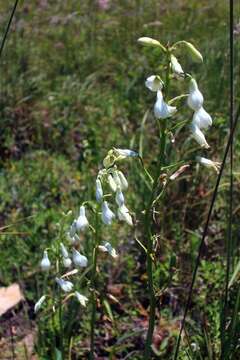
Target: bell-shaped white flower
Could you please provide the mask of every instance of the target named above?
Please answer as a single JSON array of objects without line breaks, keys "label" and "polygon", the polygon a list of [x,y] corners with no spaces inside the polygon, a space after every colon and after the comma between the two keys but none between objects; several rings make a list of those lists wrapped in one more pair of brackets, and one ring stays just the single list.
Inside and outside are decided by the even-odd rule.
[{"label": "bell-shaped white flower", "polygon": [[187,103],[190,108],[195,111],[199,110],[202,107],[204,99],[202,93],[199,91],[198,86],[196,80],[192,78],[190,81],[189,90],[189,94],[187,99]]},{"label": "bell-shaped white flower", "polygon": [[40,266],[42,271],[49,271],[50,267],[51,269],[51,264],[49,259],[48,256],[47,250],[45,250],[43,256],[43,257],[41,261]]},{"label": "bell-shaped white flower", "polygon": [[198,126],[192,123],[190,126],[191,132],[192,130],[192,135],[193,137],[200,146],[207,149],[210,147],[207,142],[205,137],[203,133],[199,128]]},{"label": "bell-shaped white flower", "polygon": [[68,252],[66,248],[63,243],[60,243],[60,247],[62,255],[64,258],[68,258],[69,257]]},{"label": "bell-shaped white flower", "polygon": [[69,257],[63,257],[63,264],[65,268],[67,268],[71,267],[72,261]]},{"label": "bell-shaped white flower", "polygon": [[115,217],[115,215],[111,210],[108,205],[107,201],[104,201],[102,205],[102,219],[103,223],[107,225],[111,225],[112,222]]},{"label": "bell-shaped white flower", "polygon": [[124,149],[114,148],[115,152],[116,152],[117,156],[121,156],[126,158],[127,157],[138,157],[138,153],[130,149]]},{"label": "bell-shaped white flower", "polygon": [[100,179],[97,178],[96,181],[96,194],[95,192],[96,197],[96,201],[99,203],[101,203],[101,202],[103,198],[103,192],[102,185]]},{"label": "bell-shaped white flower", "polygon": [[80,267],[87,267],[88,263],[88,259],[85,256],[80,254],[75,248],[73,248],[72,255],[73,262],[75,266]]},{"label": "bell-shaped white flower", "polygon": [[170,117],[174,115],[177,110],[176,107],[171,106],[166,103],[163,99],[163,95],[161,91],[159,90],[157,93],[157,100],[154,106],[154,114],[156,118],[161,119],[165,119]]},{"label": "bell-shaped white flower", "polygon": [[75,290],[75,295],[82,306],[86,307],[87,301],[88,303],[88,298],[85,296],[76,291]]},{"label": "bell-shaped white flower", "polygon": [[119,189],[117,189],[115,198],[116,202],[119,207],[124,204],[124,196],[122,192],[120,187],[117,188]]},{"label": "bell-shaped white flower", "polygon": [[43,295],[36,303],[34,307],[34,312],[37,313],[41,308],[46,298],[46,295]]},{"label": "bell-shaped white flower", "polygon": [[171,68],[174,74],[176,74],[178,76],[183,76],[184,74],[184,72],[180,64],[177,59],[174,55],[171,55]]},{"label": "bell-shaped white flower", "polygon": [[87,228],[89,227],[89,223],[85,214],[85,206],[82,205],[80,208],[80,211],[79,216],[76,221],[76,229],[79,231],[83,231]]},{"label": "bell-shaped white flower", "polygon": [[66,280],[59,278],[54,279],[56,280],[56,282],[61,288],[64,292],[71,292],[73,288],[73,283],[69,281],[64,281]]},{"label": "bell-shaped white flower", "polygon": [[125,221],[126,222],[131,226],[133,225],[132,218],[129,212],[129,211],[125,205],[124,204],[122,205],[118,208],[118,216],[119,220]]},{"label": "bell-shaped white flower", "polygon": [[110,173],[107,177],[107,180],[110,187],[113,192],[116,192],[117,188],[117,184],[115,182],[112,175]]},{"label": "bell-shaped white flower", "polygon": [[120,171],[118,171],[118,175],[120,180],[120,186],[122,190],[126,190],[128,187],[128,182],[124,174]]},{"label": "bell-shaped white flower", "polygon": [[155,75],[151,75],[153,76],[148,77],[145,82],[145,86],[150,90],[153,92],[157,92],[157,91],[162,89],[163,85],[163,83],[159,76]]},{"label": "bell-shaped white flower", "polygon": [[197,162],[204,166],[208,168],[213,168],[218,174],[221,166],[221,163],[220,162],[216,162],[209,159],[203,157],[197,156],[196,159]]},{"label": "bell-shaped white flower", "polygon": [[208,129],[208,127],[212,125],[212,119],[210,115],[205,111],[203,107],[202,107],[194,113],[192,122],[200,128],[198,129]]},{"label": "bell-shaped white flower", "polygon": [[111,257],[115,258],[119,257],[118,256],[115,249],[113,248],[111,244],[107,242],[108,243],[106,243],[103,245],[99,245],[98,247],[100,251],[105,253],[107,252]]}]

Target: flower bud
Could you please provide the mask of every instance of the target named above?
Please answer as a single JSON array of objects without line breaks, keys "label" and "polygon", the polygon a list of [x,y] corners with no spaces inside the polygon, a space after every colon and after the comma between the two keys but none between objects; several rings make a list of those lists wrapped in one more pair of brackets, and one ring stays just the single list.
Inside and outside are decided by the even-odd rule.
[{"label": "flower bud", "polygon": [[125,158],[128,157],[137,157],[138,155],[138,153],[132,150],[128,149],[124,149],[114,148],[115,151],[117,156],[121,156]]},{"label": "flower bud", "polygon": [[74,265],[78,267],[87,267],[88,263],[88,262],[87,258],[83,255],[82,255],[74,248],[73,247],[72,256]]},{"label": "flower bud", "polygon": [[171,55],[170,60],[171,58],[171,68],[174,74],[176,74],[178,76],[183,76],[184,74],[184,72],[180,64],[177,59],[174,55]]},{"label": "flower bud", "polygon": [[46,298],[46,295],[43,295],[37,302],[34,307],[34,312],[37,313],[41,308]]},{"label": "flower bud", "polygon": [[196,80],[192,78],[190,81],[189,88],[189,94],[187,99],[187,103],[190,108],[195,111],[199,110],[202,107],[203,103],[203,96],[201,92],[199,91],[198,86]]},{"label": "flower bud", "polygon": [[86,303],[88,302],[88,298],[85,296],[76,291],[75,290],[75,295],[82,306],[86,307]]},{"label": "flower bud", "polygon": [[119,257],[118,256],[115,249],[111,246],[111,244],[107,242],[108,243],[106,243],[103,245],[99,245],[98,247],[100,251],[105,253],[107,252],[111,257],[115,258]]},{"label": "flower bud", "polygon": [[111,174],[110,173],[107,177],[108,183],[110,187],[113,192],[116,192],[117,188],[117,185],[114,180]]},{"label": "flower bud", "polygon": [[70,237],[73,237],[76,233],[76,229],[77,231],[76,226],[76,222],[77,222],[75,219],[70,227],[69,233]]},{"label": "flower bud", "polygon": [[161,91],[159,90],[157,93],[157,100],[154,106],[154,113],[155,117],[159,119],[163,119],[168,118],[174,115],[177,110],[176,107],[171,106],[166,103],[163,99],[163,96]]},{"label": "flower bud", "polygon": [[63,264],[65,268],[67,268],[71,267],[72,261],[69,257],[65,257],[67,258],[63,257]]},{"label": "flower bud", "polygon": [[55,280],[56,282],[61,288],[64,292],[71,292],[73,287],[73,283],[69,281],[65,281],[65,280],[60,278],[56,278]]},{"label": "flower bud", "polygon": [[83,231],[87,228],[89,227],[89,223],[86,217],[85,212],[85,208],[86,207],[82,206],[80,207],[80,211],[78,219],[76,221],[76,229],[79,231]]},{"label": "flower bud", "polygon": [[40,264],[42,272],[43,271],[49,271],[50,267],[51,269],[51,264],[49,259],[48,256],[47,250],[45,250],[43,256],[43,257]]},{"label": "flower bud", "polygon": [[103,192],[102,185],[100,179],[97,178],[96,181],[96,200],[98,203],[102,203],[101,202],[103,198]]},{"label": "flower bud", "polygon": [[124,196],[119,186],[118,189],[119,190],[117,190],[115,198],[116,202],[119,207],[124,204]]},{"label": "flower bud", "polygon": [[148,37],[142,37],[137,40],[141,45],[153,47],[158,47],[162,49],[164,51],[166,51],[166,48],[158,41],[152,38]]},{"label": "flower bud", "polygon": [[128,182],[124,174],[120,171],[118,171],[118,175],[120,180],[120,184],[122,184],[120,186],[122,190],[126,190],[128,187]]},{"label": "flower bud", "polygon": [[110,209],[108,205],[107,201],[104,201],[102,205],[102,219],[103,223],[107,225],[111,225],[112,222],[115,217],[115,215]]},{"label": "flower bud", "polygon": [[148,77],[145,82],[145,86],[151,91],[153,92],[157,92],[157,91],[162,89],[163,87],[163,82],[159,76],[157,75],[153,75],[149,77]]},{"label": "flower bud", "polygon": [[62,255],[64,258],[68,258],[69,254],[68,256],[68,252],[66,248],[63,243],[60,243],[60,247]]},{"label": "flower bud", "polygon": [[125,205],[124,204],[122,205],[118,208],[118,216],[119,220],[125,221],[126,222],[131,226],[133,225],[132,218],[129,212],[129,211]]}]

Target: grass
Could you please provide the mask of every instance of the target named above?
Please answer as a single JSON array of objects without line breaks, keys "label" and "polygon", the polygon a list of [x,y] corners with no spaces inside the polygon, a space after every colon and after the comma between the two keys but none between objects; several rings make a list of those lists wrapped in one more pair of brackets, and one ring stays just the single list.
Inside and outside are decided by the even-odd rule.
[{"label": "grass", "polygon": [[[0,138],[1,165],[0,188],[0,226],[11,225],[10,230],[14,235],[2,233],[0,239],[3,255],[0,260],[0,283],[5,286],[17,280],[22,284],[30,309],[37,298],[36,289],[42,281],[38,266],[42,250],[56,241],[56,225],[64,212],[73,209],[76,213],[80,203],[94,194],[94,181],[99,165],[111,146],[139,148],[140,144],[146,165],[153,169],[156,165],[157,131],[151,110],[143,123],[144,114],[151,109],[154,99],[144,87],[144,79],[157,70],[160,54],[141,49],[136,43],[137,37],[149,35],[165,43],[185,39],[193,42],[203,52],[204,65],[193,65],[190,58],[179,54],[180,62],[195,75],[205,96],[206,109],[214,117],[214,125],[208,136],[211,147],[208,157],[221,160],[228,133],[229,66],[228,49],[228,3],[221,1],[174,1],[159,5],[158,1],[123,1],[117,4],[111,3],[109,10],[102,10],[92,1],[79,2],[74,0],[66,2],[34,1],[30,4],[21,3],[17,10],[1,61],[0,100],[1,121]],[[193,165],[165,194],[162,207],[158,209],[156,228],[159,236],[154,243],[158,265],[154,275],[154,286],[158,293],[157,309],[162,309],[161,320],[158,316],[154,341],[155,356],[167,359],[172,351],[184,306],[205,219],[216,178],[215,174]],[[143,348],[148,306],[146,275],[144,265],[144,253],[133,237],[142,238],[141,231],[135,235],[115,223],[111,233],[104,234],[118,249],[121,255],[116,266],[109,261],[100,264],[102,278],[98,284],[100,299],[97,309],[97,332],[98,356],[124,359],[129,353],[135,359],[140,359]],[[224,241],[227,229],[226,214],[227,210],[229,178],[226,170],[220,184],[219,192],[205,246],[180,354],[182,359],[219,358],[221,349],[220,318],[226,262]],[[89,327],[89,312],[79,313],[73,301],[75,317],[71,314],[74,339],[72,351],[73,358],[84,358],[88,347]],[[134,212],[140,213],[147,201],[146,190],[138,165],[129,163],[125,168],[131,188],[128,194],[128,202]],[[235,248],[231,276],[239,260],[238,241],[238,221],[239,169],[237,161],[239,142],[236,135],[234,157],[233,238]],[[175,143],[171,156],[174,162],[195,156],[196,146],[188,138],[187,127],[179,127],[175,133]],[[237,316],[239,276],[237,274],[229,291],[229,306],[235,303],[235,310],[229,311],[227,319],[235,319],[231,326],[239,331],[239,320]],[[8,1],[0,1],[0,27],[2,35],[12,3]],[[191,114],[183,105],[176,122],[190,120]],[[48,329],[47,337],[48,348],[51,348],[52,328]],[[200,350],[199,356],[188,343],[196,343]],[[172,93],[172,98],[179,93],[180,88],[177,84]],[[239,54],[239,45],[236,39],[235,63]],[[239,70],[236,65],[234,72],[237,84]],[[87,240],[84,244],[86,253],[90,251]],[[239,101],[239,91],[236,85],[236,101]]]}]

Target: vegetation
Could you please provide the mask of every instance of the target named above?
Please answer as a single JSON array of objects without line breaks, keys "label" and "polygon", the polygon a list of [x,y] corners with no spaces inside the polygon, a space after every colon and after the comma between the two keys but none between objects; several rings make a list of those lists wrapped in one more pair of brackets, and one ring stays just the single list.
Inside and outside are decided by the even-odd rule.
[{"label": "vegetation", "polygon": [[[156,303],[155,327],[151,347],[151,358],[172,359],[195,265],[202,233],[217,177],[216,173],[193,161],[199,153],[199,145],[190,138],[189,125],[193,114],[182,98],[178,104],[179,110],[171,125],[166,142],[165,167],[161,174],[157,166],[159,159],[159,132],[152,109],[156,96],[143,86],[146,78],[153,74],[165,74],[164,56],[158,49],[140,46],[137,42],[138,37],[147,36],[158,40],[163,44],[173,44],[183,39],[192,43],[200,50],[204,60],[202,64],[192,62],[191,56],[179,50],[176,55],[183,68],[196,79],[204,95],[204,106],[213,117],[213,125],[206,135],[211,149],[201,151],[201,155],[221,163],[229,132],[229,9],[226,1],[190,1],[180,0],[164,2],[154,1],[57,1],[42,0],[19,3],[1,59],[0,96],[1,127],[0,132],[0,236],[1,249],[0,266],[0,284],[5,287],[14,282],[20,283],[26,300],[13,315],[3,316],[0,322],[0,332],[9,346],[0,358],[6,359],[10,348],[20,360],[27,358],[27,349],[23,354],[19,346],[20,340],[29,333],[34,333],[34,350],[40,359],[87,359],[90,351],[90,333],[94,342],[94,359],[143,359],[147,334],[149,314],[148,276],[146,270],[146,255],[152,264],[153,287]],[[239,233],[239,177],[238,152],[240,144],[236,134],[234,144],[232,241],[229,237],[229,159],[223,174],[205,243],[181,343],[178,359],[236,359],[240,350]],[[149,190],[141,161],[130,158],[118,164],[127,178],[129,187],[125,197],[133,219],[134,227],[115,220],[111,227],[96,226],[95,208],[92,202],[95,198],[95,181],[109,150],[114,148],[133,149],[144,159],[144,166],[151,174],[161,175],[162,182],[183,164],[191,165],[166,188],[160,202],[155,208],[154,219],[150,226],[154,229],[154,241],[147,246],[146,208],[149,201]],[[67,277],[79,291],[89,299],[85,307],[80,305],[77,296],[70,297],[60,290],[54,278],[64,269],[60,263],[60,242],[70,249],[70,243],[66,234],[74,219],[78,217],[79,206],[86,201],[91,201],[86,205],[88,221],[95,228],[84,233],[77,247],[88,259],[89,267]],[[110,242],[119,256],[115,259],[99,251],[96,265],[94,259],[99,241],[94,235],[99,227],[102,243]],[[12,2],[0,0],[0,30],[3,35],[12,6]],[[168,100],[188,91],[188,81],[172,81]],[[48,274],[41,271],[40,263],[45,248],[53,267]],[[4,334],[11,321],[17,323],[20,330],[10,338]],[[240,93],[237,84],[239,68],[234,66],[235,103],[239,102]],[[227,257],[226,248],[230,249],[228,295],[225,307]],[[239,24],[235,29],[235,64],[239,54]],[[47,298],[38,312],[34,314],[34,305],[46,292]]]}]

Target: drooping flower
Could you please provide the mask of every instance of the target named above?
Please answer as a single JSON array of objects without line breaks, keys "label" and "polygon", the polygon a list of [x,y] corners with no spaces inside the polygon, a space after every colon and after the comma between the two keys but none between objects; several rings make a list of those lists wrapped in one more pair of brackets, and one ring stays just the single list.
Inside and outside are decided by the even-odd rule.
[{"label": "drooping flower", "polygon": [[198,129],[208,129],[208,127],[212,125],[212,119],[210,115],[205,111],[203,107],[202,107],[194,113],[192,122],[200,128]]},{"label": "drooping flower", "polygon": [[171,55],[171,68],[174,74],[176,74],[178,76],[183,76],[184,74],[184,72],[181,65],[178,61],[176,57],[173,55]]},{"label": "drooping flower", "polygon": [[63,243],[60,243],[60,247],[62,255],[64,258],[68,258],[69,257],[68,252],[66,248]]},{"label": "drooping flower", "polygon": [[121,205],[118,209],[118,216],[119,220],[125,221],[126,222],[131,226],[133,225],[132,218],[127,207],[126,207],[125,204]]},{"label": "drooping flower", "polygon": [[73,262],[75,266],[80,267],[87,267],[88,263],[88,259],[85,256],[80,254],[75,248],[73,248],[72,253]]},{"label": "drooping flower", "polygon": [[170,117],[174,115],[177,110],[176,107],[171,106],[166,103],[163,99],[163,95],[161,91],[159,90],[157,93],[157,100],[154,106],[154,114],[156,118],[161,119],[165,119]]},{"label": "drooping flower", "polygon": [[204,99],[202,93],[199,91],[198,86],[196,80],[192,78],[190,81],[189,90],[189,94],[187,99],[187,103],[190,108],[195,111],[199,110],[202,107]]},{"label": "drooping flower", "polygon": [[68,292],[72,291],[73,287],[73,283],[69,281],[66,281],[63,279],[55,277],[57,278],[55,280],[56,282],[61,288],[64,292]]},{"label": "drooping flower", "polygon": [[124,204],[124,196],[119,186],[118,189],[117,189],[115,198],[116,202],[119,207]]},{"label": "drooping flower", "polygon": [[117,186],[117,188],[121,186],[121,181],[119,177],[118,172],[115,168],[112,173],[113,178],[115,183]]},{"label": "drooping flower", "polygon": [[47,250],[45,250],[43,256],[43,257],[41,261],[40,266],[42,271],[47,271],[51,268],[51,264],[49,259],[48,256]]},{"label": "drooping flower", "polygon": [[81,294],[77,291],[75,291],[75,295],[82,306],[86,307],[87,301],[88,303],[88,298],[85,296]]},{"label": "drooping flower", "polygon": [[118,174],[120,181],[121,185],[121,189],[124,190],[126,190],[128,187],[128,182],[125,176],[122,172],[118,170]]},{"label": "drooping flower", "polygon": [[65,268],[67,268],[71,267],[72,261],[69,257],[65,258],[64,256],[63,260],[63,264]]},{"label": "drooping flower", "polygon": [[138,153],[132,150],[128,149],[124,149],[114,148],[115,151],[118,156],[127,157],[137,157],[138,155]]},{"label": "drooping flower", "polygon": [[159,76],[155,75],[151,75],[153,76],[148,77],[145,82],[145,86],[151,91],[153,92],[157,92],[157,91],[162,89],[163,85],[163,83]]},{"label": "drooping flower", "polygon": [[76,221],[76,229],[79,231],[83,231],[87,228],[89,227],[89,223],[85,214],[85,206],[82,205],[80,208],[80,211],[79,216]]},{"label": "drooping flower", "polygon": [[193,137],[201,147],[208,149],[211,146],[209,146],[203,133],[199,128],[198,126],[193,123],[190,126],[191,132],[192,130],[192,135]]},{"label": "drooping flower", "polygon": [[95,192],[96,197],[96,201],[99,203],[101,203],[101,202],[103,198],[103,192],[102,185],[100,179],[97,178],[96,181],[96,194]]},{"label": "drooping flower", "polygon": [[204,166],[208,168],[213,168],[218,174],[221,166],[221,163],[220,162],[216,162],[209,159],[203,157],[197,156],[196,159],[197,162]]},{"label": "drooping flower", "polygon": [[116,192],[117,188],[117,185],[114,180],[112,175],[110,173],[107,177],[108,183],[110,187],[113,192]]},{"label": "drooping flower", "polygon": [[115,217],[115,215],[111,210],[108,205],[107,201],[104,201],[102,205],[102,219],[103,223],[107,225],[111,225],[112,222]]},{"label": "drooping flower", "polygon": [[36,303],[34,307],[34,312],[37,313],[41,308],[46,298],[46,295],[43,295]]},{"label": "drooping flower", "polygon": [[107,252],[108,254],[114,258],[118,257],[118,256],[115,249],[112,246],[109,242],[105,243],[104,245],[100,245],[98,246],[99,250],[105,253]]}]

